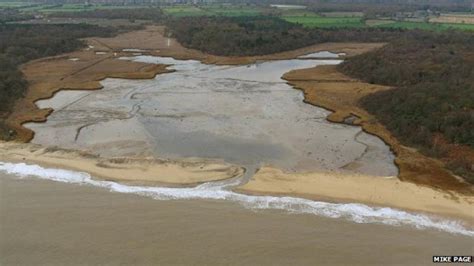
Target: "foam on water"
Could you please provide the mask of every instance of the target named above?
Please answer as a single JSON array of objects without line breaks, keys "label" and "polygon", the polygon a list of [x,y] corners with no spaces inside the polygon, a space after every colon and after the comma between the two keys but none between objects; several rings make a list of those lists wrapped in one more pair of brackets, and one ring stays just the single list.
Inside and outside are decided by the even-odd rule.
[{"label": "foam on water", "polygon": [[[30,165],[23,163],[10,163],[0,162],[0,171],[20,177],[32,176],[43,179],[66,183],[90,185],[105,188],[115,192],[137,194],[159,200],[186,199],[206,199],[227,200],[239,203],[248,209],[265,209],[284,210],[293,213],[301,213],[318,215],[333,218],[344,218],[359,223],[379,223],[398,226],[405,225],[421,229],[434,229],[474,237],[474,231],[464,227],[461,222],[443,219],[432,216],[412,213],[385,207],[371,207],[366,205],[353,203],[330,203],[291,197],[259,196],[253,196],[236,193],[225,189],[223,185],[216,185],[216,183],[206,183],[193,188],[175,188],[132,186],[114,182],[93,180],[88,173],[58,169],[46,168],[36,165]],[[237,185],[238,181],[234,184],[226,184],[225,186]]]}]

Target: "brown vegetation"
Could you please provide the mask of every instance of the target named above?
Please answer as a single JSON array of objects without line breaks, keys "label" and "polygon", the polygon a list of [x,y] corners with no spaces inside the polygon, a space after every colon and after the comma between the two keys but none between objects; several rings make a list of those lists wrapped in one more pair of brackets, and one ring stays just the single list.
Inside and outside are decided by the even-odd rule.
[{"label": "brown vegetation", "polygon": [[[179,59],[190,59],[199,60],[209,64],[247,64],[262,60],[292,59],[302,55],[327,50],[344,53],[348,56],[354,56],[384,45],[379,43],[328,43],[314,45],[292,51],[260,56],[232,57],[216,56],[203,53],[199,51],[183,47],[174,39],[165,37],[165,28],[161,26],[150,26],[145,29],[121,34],[111,38],[89,38],[85,39],[92,48],[63,55],[36,60],[23,65],[21,69],[29,85],[25,97],[17,101],[10,115],[6,120],[6,124],[16,132],[16,140],[28,143],[35,134],[21,125],[27,122],[43,122],[53,109],[40,109],[35,105],[35,101],[52,97],[57,91],[65,89],[74,90],[84,89],[91,90],[103,88],[99,81],[106,78],[125,78],[134,79],[153,78],[156,74],[169,72],[164,65],[154,65],[116,59],[121,55],[131,55],[122,50],[130,48],[143,50],[142,54],[148,54],[173,57]],[[106,54],[95,54],[100,51]],[[69,59],[78,59],[75,62]]]},{"label": "brown vegetation", "polygon": [[453,190],[463,193],[472,194],[472,186],[461,181],[456,178],[444,168],[444,164],[440,161],[426,157],[414,149],[401,145],[399,141],[382,125],[370,114],[359,106],[359,100],[363,97],[378,91],[387,90],[391,88],[384,86],[371,84],[352,79],[339,72],[335,66],[320,66],[315,68],[292,71],[284,75],[284,79],[288,80],[289,84],[303,91],[305,96],[305,102],[334,111],[328,118],[330,122],[343,123],[347,117],[355,116],[358,118],[352,123],[360,126],[368,133],[378,136],[391,147],[396,155],[395,162],[399,168],[399,178],[403,181],[408,181],[437,188]]},{"label": "brown vegetation", "polygon": [[[21,70],[30,84],[24,98],[20,99],[16,102],[10,115],[6,120],[6,124],[17,132],[17,141],[27,142],[33,138],[34,132],[23,127],[22,124],[28,122],[38,122],[45,121],[47,116],[54,110],[51,109],[40,109],[35,105],[35,101],[52,97],[57,91],[66,89],[69,90],[91,90],[103,88],[99,81],[108,78],[123,78],[138,79],[153,78],[156,74],[168,72],[165,65],[155,65],[119,60],[111,53],[103,55],[98,55],[92,50],[87,51],[79,51],[55,57],[32,61],[22,66]],[[72,61],[73,58],[78,60]]]}]

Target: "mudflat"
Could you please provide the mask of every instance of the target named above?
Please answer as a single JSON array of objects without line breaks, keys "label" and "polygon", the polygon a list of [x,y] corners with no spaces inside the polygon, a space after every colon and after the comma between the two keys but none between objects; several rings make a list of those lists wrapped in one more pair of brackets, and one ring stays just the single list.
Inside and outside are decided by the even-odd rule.
[{"label": "mudflat", "polygon": [[397,170],[393,163],[393,156],[388,147],[376,137],[365,134],[358,127],[331,123],[326,120],[327,111],[304,103],[300,92],[287,85],[280,77],[291,69],[300,69],[317,65],[338,64],[340,60],[282,60],[242,66],[225,66],[207,65],[197,61],[150,56],[139,56],[126,59],[147,63],[170,65],[171,73],[163,74],[152,80],[129,80],[107,79],[101,83],[105,86],[101,91],[61,92],[54,98],[37,102],[37,106],[56,109],[45,123],[29,123],[24,125],[36,132],[33,143],[49,146],[55,145],[75,149],[85,149],[102,156],[149,156],[171,158],[197,157],[202,158],[218,158],[250,169],[257,169],[262,164],[271,164],[288,171],[299,172],[328,170],[354,172],[378,176],[397,176]]}]

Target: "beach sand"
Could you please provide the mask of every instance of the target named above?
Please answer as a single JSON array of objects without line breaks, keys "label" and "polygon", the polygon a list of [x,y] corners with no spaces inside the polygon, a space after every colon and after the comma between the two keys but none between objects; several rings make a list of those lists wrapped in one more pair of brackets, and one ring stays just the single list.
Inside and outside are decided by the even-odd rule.
[{"label": "beach sand", "polygon": [[244,172],[243,168],[220,161],[192,158],[186,159],[166,160],[151,158],[127,158],[121,157],[109,158],[99,157],[88,153],[57,148],[47,148],[37,145],[0,142],[0,161],[17,162],[22,162],[30,164],[36,163],[44,166],[85,172],[99,179],[128,183],[139,184],[149,184],[165,186],[192,186],[200,183],[219,180],[228,179],[241,176]]},{"label": "beach sand", "polygon": [[431,265],[432,255],[472,255],[474,251],[472,238],[442,232],[376,224],[359,224],[339,219],[324,218],[312,215],[292,214],[281,211],[251,211],[233,202],[202,200],[183,200],[161,201],[130,194],[110,193],[104,189],[33,179],[17,179],[0,173],[0,265],[217,265],[367,265]]},{"label": "beach sand", "polygon": [[318,200],[342,202],[354,202],[365,203],[370,205],[385,206],[460,218],[474,226],[474,197],[457,193],[452,191],[442,191],[408,182],[403,182],[395,178],[384,178],[373,176],[329,172],[325,173],[307,173],[303,174],[285,173],[277,168],[263,167],[256,173],[248,183],[236,189],[236,191],[249,194],[270,195],[288,195]]}]

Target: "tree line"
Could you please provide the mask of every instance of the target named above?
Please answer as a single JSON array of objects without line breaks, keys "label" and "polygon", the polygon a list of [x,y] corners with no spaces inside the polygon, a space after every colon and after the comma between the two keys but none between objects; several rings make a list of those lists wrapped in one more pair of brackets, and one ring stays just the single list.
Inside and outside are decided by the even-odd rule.
[{"label": "tree line", "polygon": [[[445,156],[447,151],[437,140],[441,137],[451,143],[464,145],[474,148],[474,34],[454,31],[441,33],[417,31],[407,33],[401,38],[393,41],[381,49],[354,57],[347,60],[339,66],[340,71],[371,83],[381,84],[395,87],[395,89],[379,92],[369,95],[362,99],[361,105],[371,113],[405,144],[416,147],[428,155],[441,157]],[[460,157],[457,161],[451,161],[448,165],[452,170],[474,182],[474,170],[471,162]]]},{"label": "tree line", "polygon": [[28,85],[19,68],[20,64],[38,58],[56,55],[67,52],[73,51],[85,45],[80,39],[91,36],[109,36],[115,33],[115,29],[99,27],[94,25],[78,24],[50,25],[31,25],[7,24],[5,25],[0,25],[0,123],[0,139],[9,135],[6,134],[7,128],[3,122],[11,108],[17,99],[23,96],[26,91]]},{"label": "tree line", "polygon": [[314,44],[326,42],[355,41],[378,42],[394,39],[403,34],[404,30],[398,29],[365,28],[357,29],[338,28],[330,29],[309,29],[297,24],[291,23],[274,16],[260,16],[256,17],[195,17],[169,18],[166,22],[168,28],[176,39],[186,47],[196,49],[216,55],[231,56],[260,55],[292,50]]}]

